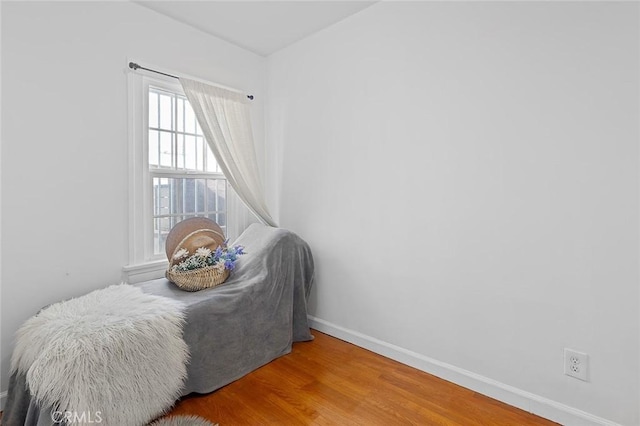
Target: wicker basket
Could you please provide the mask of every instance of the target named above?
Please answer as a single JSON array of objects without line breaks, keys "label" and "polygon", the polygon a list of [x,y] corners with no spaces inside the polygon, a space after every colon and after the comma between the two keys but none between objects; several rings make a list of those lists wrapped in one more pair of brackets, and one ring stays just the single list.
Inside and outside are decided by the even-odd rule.
[{"label": "wicker basket", "polygon": [[170,269],[167,270],[165,275],[167,279],[175,284],[180,288],[187,291],[197,291],[214,287],[223,283],[230,276],[230,271],[227,269],[220,270],[219,268],[212,266],[187,271],[175,272]]}]

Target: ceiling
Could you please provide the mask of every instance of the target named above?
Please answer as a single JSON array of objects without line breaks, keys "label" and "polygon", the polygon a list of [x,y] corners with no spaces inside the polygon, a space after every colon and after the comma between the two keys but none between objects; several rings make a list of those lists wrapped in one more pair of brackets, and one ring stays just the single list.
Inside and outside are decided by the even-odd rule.
[{"label": "ceiling", "polygon": [[267,56],[347,17],[375,3],[374,1],[194,1],[135,1],[136,3],[263,56]]}]

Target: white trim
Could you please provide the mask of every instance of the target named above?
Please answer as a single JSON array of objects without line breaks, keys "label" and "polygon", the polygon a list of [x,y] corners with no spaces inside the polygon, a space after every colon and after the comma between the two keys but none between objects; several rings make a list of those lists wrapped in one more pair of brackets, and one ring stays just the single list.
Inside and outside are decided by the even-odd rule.
[{"label": "white trim", "polygon": [[168,260],[157,260],[154,261],[124,266],[122,272],[122,279],[124,283],[132,284],[164,277],[165,272],[168,267]]},{"label": "white trim", "polygon": [[[129,245],[128,266],[123,267],[123,281],[133,283],[162,277],[166,268],[166,261],[161,269],[157,262],[165,260],[164,254],[154,254],[153,239],[153,207],[152,178],[157,175],[179,177],[219,179],[227,180],[223,173],[198,172],[169,170],[149,170],[148,161],[148,97],[149,85],[182,95],[183,89],[178,81],[150,73],[129,70],[127,74],[128,90],[129,185],[128,211],[129,223]],[[232,240],[238,236],[238,227],[241,226],[240,219],[244,220],[244,207],[234,201],[237,197],[227,181],[226,188],[226,233],[228,238]],[[149,63],[148,67],[165,71]]]},{"label": "white trim", "polygon": [[516,407],[567,426],[572,425],[587,426],[591,425],[608,426],[620,426],[619,424],[566,405],[508,385],[461,368],[428,357],[423,355],[355,331],[334,324],[312,316],[308,316],[311,328],[356,345],[402,363],[490,397]]},{"label": "white trim", "polygon": [[8,395],[8,391],[4,391],[0,393],[0,411],[3,411]]},{"label": "white trim", "polygon": [[141,97],[143,82],[142,76],[131,73],[127,74],[128,82],[128,104],[129,164],[129,256],[129,265],[146,260],[143,242],[145,241],[144,216],[143,182],[144,170],[143,166],[144,152],[143,144],[136,141],[143,139],[141,133],[144,126],[139,122],[144,119],[143,104]]}]

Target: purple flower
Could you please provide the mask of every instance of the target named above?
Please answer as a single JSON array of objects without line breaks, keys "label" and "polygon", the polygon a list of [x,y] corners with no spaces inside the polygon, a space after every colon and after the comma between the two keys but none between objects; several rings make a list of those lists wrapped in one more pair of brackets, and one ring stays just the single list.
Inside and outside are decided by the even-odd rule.
[{"label": "purple flower", "polygon": [[214,259],[217,260],[222,256],[222,247],[220,246],[218,246],[215,251],[214,254]]}]

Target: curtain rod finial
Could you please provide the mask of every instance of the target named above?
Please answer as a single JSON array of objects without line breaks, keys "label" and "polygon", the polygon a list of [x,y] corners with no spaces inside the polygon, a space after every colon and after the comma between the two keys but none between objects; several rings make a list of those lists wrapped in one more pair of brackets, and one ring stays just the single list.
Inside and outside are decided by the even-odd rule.
[{"label": "curtain rod finial", "polygon": [[129,68],[134,69],[132,70],[136,70],[141,67],[136,63],[132,62],[129,62]]},{"label": "curtain rod finial", "polygon": [[247,99],[248,97],[251,101],[252,99],[253,101],[254,97],[253,95],[247,95]]}]

